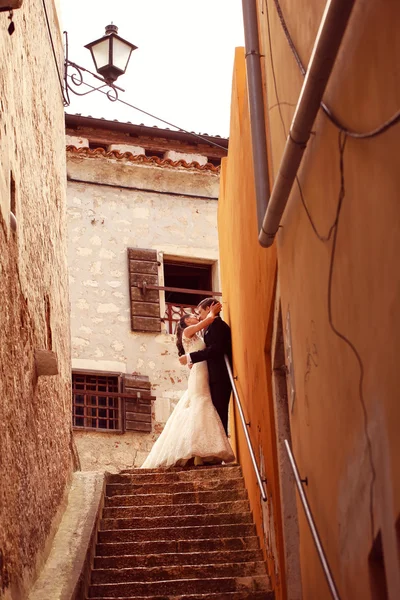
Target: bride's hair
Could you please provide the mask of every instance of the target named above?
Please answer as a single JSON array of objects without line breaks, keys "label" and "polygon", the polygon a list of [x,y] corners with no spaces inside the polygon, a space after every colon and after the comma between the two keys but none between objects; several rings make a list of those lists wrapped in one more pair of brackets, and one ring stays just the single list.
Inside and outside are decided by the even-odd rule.
[{"label": "bride's hair", "polygon": [[181,356],[185,354],[185,352],[182,341],[183,331],[187,326],[186,322],[186,318],[190,316],[191,315],[183,315],[185,316],[181,317],[178,323],[176,330],[176,344],[178,351],[178,355]]}]

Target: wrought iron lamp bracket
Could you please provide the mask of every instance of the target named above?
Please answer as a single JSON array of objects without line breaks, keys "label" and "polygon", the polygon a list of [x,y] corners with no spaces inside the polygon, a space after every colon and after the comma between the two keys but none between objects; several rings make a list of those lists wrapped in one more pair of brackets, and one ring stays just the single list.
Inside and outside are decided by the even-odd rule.
[{"label": "wrought iron lamp bracket", "polygon": [[[93,92],[103,90],[106,88],[110,88],[105,93],[110,101],[115,102],[118,98],[118,91],[126,91],[87,69],[69,60],[68,53],[68,33],[64,30],[65,50],[64,73],[64,106],[70,106],[70,101],[69,92],[79,96],[85,96]],[[84,73],[88,74],[95,79],[101,82],[101,85],[93,86],[84,80]],[[79,91],[80,86],[84,85],[91,89],[85,91]]]}]

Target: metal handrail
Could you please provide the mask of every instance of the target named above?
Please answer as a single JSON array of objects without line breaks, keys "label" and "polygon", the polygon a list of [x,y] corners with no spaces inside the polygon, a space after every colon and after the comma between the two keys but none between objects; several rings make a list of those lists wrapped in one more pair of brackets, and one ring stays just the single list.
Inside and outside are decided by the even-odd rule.
[{"label": "metal handrail", "polygon": [[298,469],[292,452],[288,440],[285,439],[284,442],[289,459],[290,464],[292,468],[298,490],[303,507],[311,532],[316,549],[331,593],[331,595],[334,600],[341,600],[335,583],[317,530],[312,514],[307,498],[304,491]]},{"label": "metal handrail", "polygon": [[249,434],[247,428],[248,424],[246,422],[244,414],[235,384],[231,367],[228,357],[224,355],[226,365],[232,388],[235,399],[238,409],[244,431],[249,451],[259,487],[261,492],[262,499],[265,503],[267,501],[267,497],[259,471],[254,452],[251,442]]}]

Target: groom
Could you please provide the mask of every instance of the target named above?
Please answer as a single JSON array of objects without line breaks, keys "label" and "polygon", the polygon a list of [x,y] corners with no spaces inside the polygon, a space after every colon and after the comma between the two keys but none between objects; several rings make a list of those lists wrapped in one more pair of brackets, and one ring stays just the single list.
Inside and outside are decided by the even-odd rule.
[{"label": "groom", "polygon": [[[232,362],[232,355],[231,334],[230,327],[218,316],[209,326],[204,332],[204,340],[206,348],[180,357],[180,363],[189,365],[206,360],[209,374],[209,383],[212,401],[219,415],[227,435],[228,415],[228,408],[231,392],[231,385],[224,358],[225,353],[228,357],[231,364]],[[205,319],[210,311],[211,306],[218,302],[212,298],[206,298],[199,303],[197,311],[201,320]]]}]

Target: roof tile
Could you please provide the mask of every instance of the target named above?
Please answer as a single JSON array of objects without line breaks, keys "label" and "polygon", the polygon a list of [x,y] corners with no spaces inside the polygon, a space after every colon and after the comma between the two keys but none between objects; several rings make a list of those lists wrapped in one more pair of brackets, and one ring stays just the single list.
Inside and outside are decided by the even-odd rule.
[{"label": "roof tile", "polygon": [[153,157],[142,155],[135,155],[130,152],[126,152],[122,153],[117,150],[107,151],[102,148],[91,149],[87,147],[82,147],[78,148],[72,145],[67,145],[66,150],[69,152],[82,156],[95,157],[99,156],[111,158],[115,158],[119,160],[127,160],[133,162],[158,166],[161,167],[181,167],[187,169],[192,169],[204,171],[209,171],[218,174],[220,171],[220,166],[216,166],[210,163],[206,163],[205,165],[201,165],[196,161],[189,163],[183,160],[174,161],[170,159],[161,159],[158,157]]}]

